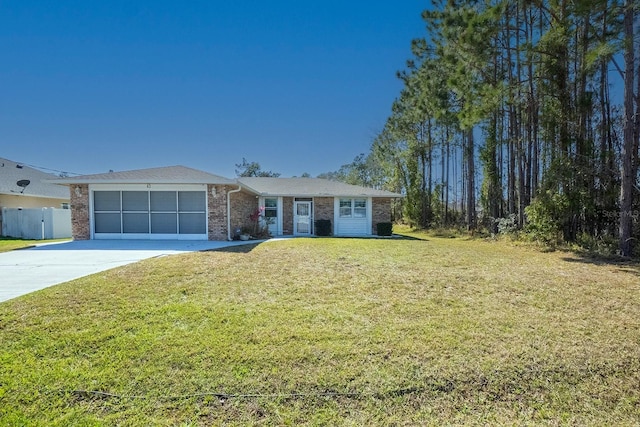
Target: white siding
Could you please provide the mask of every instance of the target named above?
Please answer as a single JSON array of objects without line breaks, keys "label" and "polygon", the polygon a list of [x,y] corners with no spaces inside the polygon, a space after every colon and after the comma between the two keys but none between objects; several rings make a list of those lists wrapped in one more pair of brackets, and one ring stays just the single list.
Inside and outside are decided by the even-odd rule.
[{"label": "white siding", "polygon": [[366,216],[362,218],[346,218],[340,216],[340,198],[336,197],[334,204],[334,235],[339,236],[352,236],[371,235],[371,198],[367,198]]}]

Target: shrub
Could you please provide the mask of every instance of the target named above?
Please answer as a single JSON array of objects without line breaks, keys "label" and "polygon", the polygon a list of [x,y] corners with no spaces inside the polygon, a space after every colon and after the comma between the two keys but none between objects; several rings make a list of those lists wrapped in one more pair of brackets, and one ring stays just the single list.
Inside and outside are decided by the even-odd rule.
[{"label": "shrub", "polygon": [[529,206],[525,208],[527,219],[525,230],[533,240],[549,246],[555,246],[561,242],[561,229],[563,218],[565,217],[568,203],[565,196],[556,193],[546,192],[539,197],[535,198]]},{"label": "shrub", "polygon": [[392,235],[392,231],[393,225],[391,222],[383,222],[381,223],[377,223],[377,234],[380,236],[390,236]]},{"label": "shrub", "polygon": [[331,234],[331,221],[328,219],[319,219],[314,222],[315,226],[315,234],[318,236],[330,236]]},{"label": "shrub", "polygon": [[516,232],[518,228],[517,216],[515,214],[511,214],[504,218],[499,218],[497,221],[497,227],[498,233],[503,235],[506,234],[512,234]]}]

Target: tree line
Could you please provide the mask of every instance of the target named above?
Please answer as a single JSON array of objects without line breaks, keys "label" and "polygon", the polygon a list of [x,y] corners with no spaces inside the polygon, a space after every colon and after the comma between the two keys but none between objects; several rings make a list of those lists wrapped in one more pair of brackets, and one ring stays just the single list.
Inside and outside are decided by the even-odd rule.
[{"label": "tree line", "polygon": [[401,217],[411,225],[426,227],[461,225],[472,230],[482,226],[494,232],[506,224],[526,232],[538,239],[571,242],[585,237],[615,239],[622,254],[630,255],[639,236],[638,224],[640,105],[640,5],[632,0],[614,1],[584,0],[558,0],[464,1],[434,1],[432,9],[423,12],[426,34],[412,42],[406,69],[397,73],[404,85],[382,130],[375,137],[370,151],[326,177],[405,193]]}]

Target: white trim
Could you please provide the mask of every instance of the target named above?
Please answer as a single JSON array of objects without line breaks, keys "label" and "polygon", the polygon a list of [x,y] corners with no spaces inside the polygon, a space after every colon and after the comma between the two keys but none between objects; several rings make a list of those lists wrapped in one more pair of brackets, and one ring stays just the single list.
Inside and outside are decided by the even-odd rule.
[{"label": "white trim", "polygon": [[[296,201],[294,198],[293,207],[293,236],[313,236],[313,201]],[[298,204],[307,204],[309,211],[309,216],[308,214],[309,220],[309,229],[308,233],[302,233],[298,232],[297,222],[296,218],[298,217],[297,212],[297,208]]]},{"label": "white trim", "polygon": [[269,198],[270,199],[276,199],[276,222],[275,224],[276,228],[274,236],[281,236],[283,233],[283,213],[282,215],[283,210],[282,203],[283,205],[282,197],[276,196],[265,196],[259,196],[259,206],[265,206],[266,204],[265,199]]},{"label": "white trim", "polygon": [[277,219],[278,223],[278,229],[279,235],[283,235],[283,197],[279,196],[281,197],[277,197],[278,201]]},{"label": "white trim", "polygon": [[368,197],[367,200],[366,213],[368,228],[368,233],[369,235],[373,235],[372,214],[372,197]]},{"label": "white trim", "polygon": [[207,191],[207,184],[89,184],[89,192],[98,191],[176,191]]}]

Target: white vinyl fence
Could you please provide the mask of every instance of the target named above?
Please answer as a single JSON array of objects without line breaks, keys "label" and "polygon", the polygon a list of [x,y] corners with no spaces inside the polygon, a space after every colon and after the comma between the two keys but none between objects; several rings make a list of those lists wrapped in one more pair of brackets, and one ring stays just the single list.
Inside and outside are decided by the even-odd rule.
[{"label": "white vinyl fence", "polygon": [[2,236],[18,238],[39,240],[44,239],[55,239],[71,237],[71,218],[69,209],[45,208],[30,208],[26,209],[18,208],[2,208]]}]

